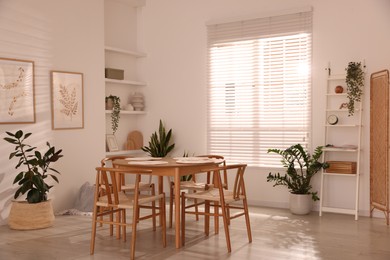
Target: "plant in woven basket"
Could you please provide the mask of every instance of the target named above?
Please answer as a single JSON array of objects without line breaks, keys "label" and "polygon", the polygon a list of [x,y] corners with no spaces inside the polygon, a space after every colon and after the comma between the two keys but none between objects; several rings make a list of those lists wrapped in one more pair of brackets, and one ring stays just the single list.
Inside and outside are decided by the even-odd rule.
[{"label": "plant in woven basket", "polygon": [[170,145],[170,141],[172,134],[172,129],[171,129],[167,132],[161,120],[160,120],[158,133],[154,132],[151,137],[149,142],[149,146],[145,146],[141,148],[144,151],[150,154],[150,156],[155,157],[164,157],[168,155],[168,153],[172,151],[175,145],[174,143]]},{"label": "plant in woven basket", "polygon": [[109,96],[105,98],[106,103],[110,101],[111,101],[113,105],[112,109],[111,118],[111,127],[114,135],[117,130],[119,125],[120,112],[121,110],[120,103],[120,99],[118,96],[110,95]]},{"label": "plant in woven basket", "polygon": [[361,95],[363,94],[364,78],[364,74],[361,63],[359,62],[349,62],[347,69],[346,68],[347,73],[346,77],[347,91],[347,96],[349,100],[347,107],[348,107],[348,112],[349,112],[348,116],[353,116],[355,111],[355,102],[360,102],[361,100]]},{"label": "plant in woven basket", "polygon": [[322,146],[317,147],[313,155],[309,154],[299,143],[284,150],[276,149],[269,149],[267,153],[275,153],[282,156],[282,164],[286,169],[286,174],[282,175],[280,173],[272,174],[271,171],[267,177],[267,182],[274,182],[274,187],[280,185],[287,186],[291,194],[311,194],[314,201],[319,200],[316,192],[311,192],[311,179],[319,170],[328,168],[328,164],[319,161],[323,152],[322,150]]},{"label": "plant in woven basket", "polygon": [[61,149],[57,151],[48,142],[46,143],[48,147],[47,151],[43,154],[30,145],[26,144],[25,141],[32,133],[28,133],[24,134],[22,130],[19,130],[15,133],[6,132],[9,137],[5,137],[4,140],[15,145],[15,151],[9,154],[9,160],[15,157],[20,159],[19,160],[15,168],[16,169],[22,166],[28,168],[18,173],[13,182],[13,184],[18,183],[19,187],[16,191],[14,197],[15,199],[21,195],[25,194],[27,191],[27,199],[28,203],[38,203],[47,200],[47,194],[54,185],[49,185],[45,182],[49,176],[56,182],[59,182],[57,177],[49,172],[59,173],[58,171],[50,167],[50,164],[63,157]]}]

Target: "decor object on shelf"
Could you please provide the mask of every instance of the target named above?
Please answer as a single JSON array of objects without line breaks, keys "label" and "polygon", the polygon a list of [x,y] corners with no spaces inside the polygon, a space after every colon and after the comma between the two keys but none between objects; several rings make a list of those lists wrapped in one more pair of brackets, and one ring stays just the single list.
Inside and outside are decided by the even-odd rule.
[{"label": "decor object on shelf", "polygon": [[140,150],[143,146],[143,136],[141,132],[139,131],[133,131],[129,133],[127,139],[127,144],[126,146],[127,150]]},{"label": "decor object on shelf", "polygon": [[347,87],[347,96],[349,100],[348,105],[348,112],[349,112],[348,116],[353,116],[355,111],[355,102],[360,102],[361,100],[361,95],[363,94],[364,78],[364,74],[361,63],[359,62],[349,62],[347,69],[346,81]]},{"label": "decor object on shelf", "polygon": [[338,122],[338,117],[336,115],[332,114],[333,115],[329,115],[327,119],[327,122],[331,125],[336,125]]},{"label": "decor object on shelf", "polygon": [[105,68],[105,78],[111,79],[122,80],[124,79],[124,70],[118,69],[109,68]]},{"label": "decor object on shelf", "polygon": [[348,103],[341,103],[340,107],[338,108],[341,109],[347,109],[348,107]]},{"label": "decor object on shelf", "polygon": [[[314,154],[310,155],[299,143],[284,150],[276,149],[269,149],[267,153],[275,153],[281,155],[283,159],[281,161],[284,167],[286,167],[286,175],[281,175],[280,173],[272,174],[271,171],[267,177],[267,182],[274,182],[273,186],[284,185],[290,190],[290,209],[293,214],[306,214],[310,212],[311,208],[311,200],[320,200],[316,192],[311,191],[311,179],[321,168],[325,169],[328,168],[327,163],[323,163],[319,161],[322,154],[322,146],[318,146],[315,150]],[[312,199],[303,199],[307,202],[310,202],[310,205],[305,205],[303,211],[299,205],[295,205],[293,201],[297,202],[294,195],[307,195],[305,196]],[[298,202],[302,202],[299,199]]]},{"label": "decor object on shelf", "polygon": [[129,111],[134,111],[134,106],[133,108],[132,104],[127,104],[126,106],[126,110]]},{"label": "decor object on shelf", "polygon": [[111,127],[114,135],[117,130],[119,125],[120,112],[121,110],[120,103],[120,99],[118,96],[110,95],[109,96],[105,98],[106,105],[106,109],[108,110],[112,110],[111,117]]},{"label": "decor object on shelf", "polygon": [[106,137],[106,141],[107,147],[109,152],[112,152],[119,151],[119,147],[116,140],[115,135],[111,134],[107,134]]},{"label": "decor object on shelf", "polygon": [[335,93],[340,94],[341,92],[342,94],[344,90],[342,86],[340,85],[339,85],[335,87]]},{"label": "decor object on shelf", "polygon": [[131,98],[131,103],[134,108],[135,111],[142,111],[144,108],[144,97],[141,93],[135,92],[133,96]]},{"label": "decor object on shelf", "polygon": [[35,107],[34,84],[34,61],[0,58],[0,90],[2,94],[0,97],[0,103],[2,104],[0,107],[0,124],[17,123],[35,123]]},{"label": "decor object on shelf", "polygon": [[52,129],[56,130],[71,129],[80,129],[84,128],[84,119],[83,96],[83,74],[77,72],[51,71],[52,95]]},{"label": "decor object on shelf", "polygon": [[348,161],[328,161],[325,163],[327,163],[329,167],[326,170],[327,173],[349,174],[356,174],[356,162]]},{"label": "decor object on shelf", "polygon": [[23,165],[28,168],[18,173],[12,184],[18,183],[19,187],[15,192],[14,199],[18,198],[21,195],[27,193],[26,202],[22,201],[13,201],[9,217],[9,224],[10,228],[24,230],[45,228],[51,226],[54,220],[54,216],[51,201],[47,199],[47,194],[53,186],[46,183],[46,178],[50,176],[55,182],[59,182],[57,177],[49,172],[60,173],[49,165],[55,162],[62,157],[62,149],[56,151],[54,146],[52,147],[47,141],[48,150],[43,154],[30,145],[25,144],[25,140],[32,134],[30,133],[24,134],[22,130],[18,130],[15,134],[6,132],[9,137],[5,137],[4,140],[15,145],[14,152],[10,153],[9,159],[15,158],[19,158],[18,162],[15,168],[16,169]]},{"label": "decor object on shelf", "polygon": [[158,135],[155,131],[152,135],[149,142],[149,146],[145,146],[141,148],[143,151],[149,153],[151,157],[164,157],[168,155],[168,153],[172,151],[175,145],[174,143],[170,145],[170,141],[172,134],[172,129],[170,129],[167,133],[165,127],[160,119]]}]

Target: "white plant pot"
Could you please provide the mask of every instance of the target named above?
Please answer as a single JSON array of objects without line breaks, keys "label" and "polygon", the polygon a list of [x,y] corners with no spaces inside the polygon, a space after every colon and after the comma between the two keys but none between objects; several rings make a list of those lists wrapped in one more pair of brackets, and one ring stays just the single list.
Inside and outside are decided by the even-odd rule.
[{"label": "white plant pot", "polygon": [[299,215],[304,215],[310,213],[312,208],[312,195],[310,194],[290,194],[290,209],[291,213]]}]

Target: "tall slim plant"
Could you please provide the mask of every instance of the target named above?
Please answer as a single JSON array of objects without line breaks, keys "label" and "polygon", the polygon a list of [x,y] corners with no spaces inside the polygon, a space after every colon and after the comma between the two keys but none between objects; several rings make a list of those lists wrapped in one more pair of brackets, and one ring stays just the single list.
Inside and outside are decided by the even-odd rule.
[{"label": "tall slim plant", "polygon": [[144,151],[150,154],[150,156],[155,157],[164,157],[169,154],[168,153],[172,151],[175,145],[174,143],[170,145],[170,141],[172,134],[172,129],[171,129],[167,132],[161,120],[160,120],[158,133],[154,132],[151,137],[149,142],[149,146],[145,146],[141,148]]},{"label": "tall slim plant", "polygon": [[50,176],[54,181],[59,182],[57,177],[49,172],[52,172],[60,174],[58,171],[50,167],[50,164],[63,157],[61,149],[57,151],[47,141],[48,150],[43,154],[36,150],[36,147],[26,144],[25,141],[32,133],[28,133],[24,134],[21,129],[14,134],[9,132],[6,132],[9,137],[5,137],[4,140],[15,145],[14,152],[10,153],[9,160],[15,157],[20,159],[19,160],[15,168],[16,170],[23,165],[28,168],[18,173],[13,182],[13,184],[18,183],[19,187],[16,191],[14,197],[15,199],[27,192],[27,199],[28,203],[37,203],[47,200],[47,194],[54,185],[49,185],[45,182],[46,178]]}]

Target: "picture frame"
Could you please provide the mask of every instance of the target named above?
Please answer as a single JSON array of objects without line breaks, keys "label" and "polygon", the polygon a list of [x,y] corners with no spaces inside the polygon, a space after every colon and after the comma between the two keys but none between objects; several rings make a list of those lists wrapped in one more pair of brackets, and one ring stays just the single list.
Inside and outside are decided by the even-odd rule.
[{"label": "picture frame", "polygon": [[35,95],[34,72],[34,62],[29,60],[14,59],[8,58],[0,58],[0,124],[22,124],[35,123],[36,119],[35,112]]},{"label": "picture frame", "polygon": [[119,148],[115,135],[111,134],[107,134],[106,137],[106,142],[108,149],[109,152],[112,152],[119,151]]},{"label": "picture frame", "polygon": [[83,86],[83,73],[63,71],[53,71],[51,73],[51,95],[52,117],[52,129],[57,130],[80,129],[84,128],[84,117]]}]

